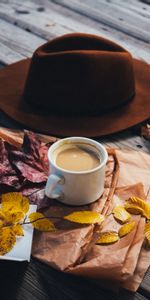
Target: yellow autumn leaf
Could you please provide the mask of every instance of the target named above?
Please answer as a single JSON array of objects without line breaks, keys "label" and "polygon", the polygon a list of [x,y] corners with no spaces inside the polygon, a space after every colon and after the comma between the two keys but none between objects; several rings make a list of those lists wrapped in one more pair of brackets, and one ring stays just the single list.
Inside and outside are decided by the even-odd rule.
[{"label": "yellow autumn leaf", "polygon": [[136,215],[140,215],[138,214],[143,215],[144,214],[144,210],[142,208],[132,204],[126,203],[125,205],[125,209],[130,213]]},{"label": "yellow autumn leaf", "polygon": [[143,215],[145,217],[149,220],[150,220],[150,206],[147,202],[146,205],[146,206],[144,210]]},{"label": "yellow autumn leaf", "polygon": [[14,233],[11,227],[4,227],[0,229],[0,255],[3,255],[9,252],[13,247],[16,241],[16,238]]},{"label": "yellow autumn leaf", "polygon": [[24,214],[23,212],[15,211],[17,212],[4,211],[3,217],[4,215],[3,224],[4,226],[11,225],[17,223],[23,219],[24,218]]},{"label": "yellow autumn leaf", "polygon": [[133,205],[139,208],[139,212],[141,207],[142,211],[141,209],[141,215],[142,215],[148,219],[150,218],[150,204],[149,204],[143,200],[137,197],[130,197],[127,201],[126,199],[126,204],[127,204]]},{"label": "yellow autumn leaf", "polygon": [[44,231],[56,231],[56,229],[53,223],[42,214],[43,213],[33,212],[35,213],[31,213],[28,218],[29,218],[29,219],[35,229],[36,228],[37,230]]},{"label": "yellow autumn leaf", "polygon": [[4,227],[3,226],[3,222],[0,218],[0,228]]},{"label": "yellow autumn leaf", "polygon": [[132,204],[141,208],[144,210],[145,208],[146,202],[140,198],[138,197],[131,197],[125,201],[129,204]]},{"label": "yellow autumn leaf", "polygon": [[65,219],[72,222],[83,224],[94,224],[98,223],[99,224],[103,222],[104,220],[104,216],[97,212],[93,211],[76,211],[78,212],[74,212],[66,216],[64,216],[64,220]]},{"label": "yellow autumn leaf", "polygon": [[16,225],[12,226],[12,229],[15,235],[20,236],[24,236],[24,233],[23,228],[21,224],[14,224]]},{"label": "yellow autumn leaf", "polygon": [[145,224],[145,228],[144,232],[149,245],[150,245],[150,222],[148,222]]},{"label": "yellow autumn leaf", "polygon": [[16,211],[12,212],[7,211],[5,212],[7,221],[13,224],[17,223],[23,219],[24,217],[24,213],[20,211]]},{"label": "yellow autumn leaf", "polygon": [[125,224],[122,226],[121,227],[119,230],[118,235],[119,233],[119,237],[122,237],[126,235],[132,231],[135,226],[135,222],[133,220],[132,222]]},{"label": "yellow autumn leaf", "polygon": [[131,215],[127,212],[123,206],[119,205],[117,205],[113,210],[113,214],[115,219],[121,223],[123,223],[123,224],[129,221],[131,217]]},{"label": "yellow autumn leaf", "polygon": [[11,193],[7,193],[2,195],[2,210],[4,211],[8,211],[12,212],[17,211],[21,211],[25,213],[29,210],[29,202],[28,198],[24,197],[21,193],[17,192],[13,192]]},{"label": "yellow autumn leaf", "polygon": [[96,244],[111,244],[117,242],[119,239],[118,233],[114,231],[109,231],[107,232],[102,232],[99,237],[97,241],[96,240]]},{"label": "yellow autumn leaf", "polygon": [[5,219],[6,215],[5,217],[5,212],[0,209],[0,219],[1,221],[5,220]]}]

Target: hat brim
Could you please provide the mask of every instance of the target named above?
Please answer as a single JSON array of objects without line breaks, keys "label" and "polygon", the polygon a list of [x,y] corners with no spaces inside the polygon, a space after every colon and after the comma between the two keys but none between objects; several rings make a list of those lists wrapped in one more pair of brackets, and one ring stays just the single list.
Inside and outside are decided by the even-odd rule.
[{"label": "hat brim", "polygon": [[[135,74],[136,94],[134,98],[127,104],[121,107],[116,108],[113,110],[97,116],[63,116],[51,114],[44,114],[35,111],[28,105],[24,102],[22,96],[26,78],[31,59],[26,59],[10,65],[0,71],[0,107],[8,116],[22,124],[27,128],[44,133],[59,136],[81,136],[94,137],[103,136],[118,132],[133,126],[149,118],[150,116],[150,66],[144,62],[134,59],[133,60]],[[53,102],[53,99],[49,100]]]}]

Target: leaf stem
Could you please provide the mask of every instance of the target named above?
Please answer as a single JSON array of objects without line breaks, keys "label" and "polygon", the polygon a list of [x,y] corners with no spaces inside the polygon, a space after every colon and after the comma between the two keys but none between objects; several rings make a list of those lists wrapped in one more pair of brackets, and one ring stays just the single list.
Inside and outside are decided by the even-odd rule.
[{"label": "leaf stem", "polygon": [[52,216],[48,217],[44,216],[45,217],[38,218],[32,221],[24,222],[24,220],[21,224],[20,222],[20,225],[30,224],[35,222],[39,220],[46,219],[63,219],[63,217],[56,217]]}]

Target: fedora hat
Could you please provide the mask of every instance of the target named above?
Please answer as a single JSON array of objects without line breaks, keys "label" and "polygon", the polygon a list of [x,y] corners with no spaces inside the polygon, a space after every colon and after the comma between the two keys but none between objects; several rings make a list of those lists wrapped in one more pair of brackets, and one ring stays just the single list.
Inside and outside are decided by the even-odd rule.
[{"label": "fedora hat", "polygon": [[0,108],[9,116],[22,124],[27,128],[44,133],[59,136],[68,136],[73,135],[94,137],[108,135],[126,129],[147,119],[150,117],[150,66],[142,61],[132,58],[131,54],[119,45],[111,41],[98,36],[79,33],[74,33],[61,36],[40,46],[33,54],[32,58],[26,59],[10,65],[0,71]]}]

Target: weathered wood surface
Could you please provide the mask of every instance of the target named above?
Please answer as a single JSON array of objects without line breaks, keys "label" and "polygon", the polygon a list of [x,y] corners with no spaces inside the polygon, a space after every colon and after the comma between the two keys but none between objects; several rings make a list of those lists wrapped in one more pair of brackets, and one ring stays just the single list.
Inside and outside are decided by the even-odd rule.
[{"label": "weathered wood surface", "polygon": [[[131,52],[134,57],[138,58],[150,63],[150,5],[150,1],[126,0],[65,0],[28,0],[24,1],[20,0],[0,0],[0,67],[11,63],[32,55],[33,51],[47,40],[65,33],[78,31],[97,34],[113,40],[119,43]],[[33,259],[29,265],[12,262],[11,263],[1,262],[0,283],[0,299],[5,300],[9,300],[13,299],[20,300],[45,300],[49,299],[64,300],[70,299],[74,300],[87,299],[104,299],[108,300],[115,299],[143,300],[150,299],[150,270],[146,275],[137,293],[133,294],[124,291],[117,295],[111,292],[102,290],[97,284],[85,279],[82,279],[61,273],[46,266]],[[99,140],[107,146],[134,149],[150,153],[150,143],[139,136],[139,126],[132,130],[128,130]],[[18,129],[19,125],[0,112],[0,124]]]},{"label": "weathered wood surface", "polygon": [[[138,39],[140,38],[136,35],[139,27],[142,31],[143,37],[149,34],[149,30],[148,25],[150,25],[149,16],[150,18],[150,6],[135,0],[129,1],[109,0],[96,0],[91,2],[91,0],[82,1],[78,0],[62,0],[44,1],[40,0],[36,1],[2,0],[0,4],[0,61],[6,64],[17,61],[25,57],[30,56],[35,49],[47,40],[65,33],[77,31],[87,32],[101,35],[120,43],[121,45],[125,47],[136,57],[144,60],[150,63],[150,42],[145,42],[144,38]],[[107,146],[124,147],[133,148],[139,150],[149,151],[149,144],[132,131],[127,131],[119,136],[115,135],[100,141],[107,143]],[[113,16],[113,27],[109,22],[109,16],[114,15],[114,10],[116,18]],[[124,17],[128,25],[129,29],[128,31],[122,20]],[[103,13],[103,19],[105,15],[105,20],[100,20],[99,13]],[[135,33],[134,38],[132,32],[134,28]],[[93,10],[97,17],[93,17]],[[126,32],[121,28],[126,28]],[[133,19],[137,23],[133,23]],[[118,28],[118,21],[119,23],[119,31]],[[140,26],[137,25],[140,21]]]},{"label": "weathered wood surface", "polygon": [[[125,47],[136,57],[144,60],[150,62],[149,48],[149,44],[143,41],[133,37],[123,32],[109,26],[107,19],[109,18],[106,15],[105,25],[99,21],[93,20],[91,16],[89,18],[84,12],[85,8],[91,14],[93,7],[93,0],[91,7],[87,5],[87,1],[79,1],[79,4],[77,6],[77,1],[70,1],[60,0],[60,5],[49,1],[35,1],[35,4],[31,1],[26,1],[22,2],[19,0],[12,0],[6,1],[2,0],[0,3],[0,19],[7,21],[9,25],[14,23],[18,30],[18,35],[20,30],[20,35],[24,36],[26,30],[31,32],[28,32],[28,36],[29,46],[33,44],[32,39],[34,35],[39,36],[46,40],[62,34],[75,31],[79,31],[93,33],[101,35],[120,43],[121,45]],[[143,28],[141,24],[134,28],[137,30],[138,27]],[[10,42],[10,48],[14,49]],[[75,7],[78,7],[78,12],[76,11]],[[122,22],[123,21],[119,20],[119,21],[123,27]],[[149,34],[149,31],[147,27],[147,34]],[[96,11],[100,11],[100,9],[95,9]],[[18,53],[19,49],[15,48]],[[36,2],[43,3],[41,5]],[[82,9],[79,9],[82,4]],[[121,20],[121,13],[119,17]],[[37,38],[34,36],[34,40]],[[23,31],[20,29],[24,29]],[[0,39],[1,42],[1,36]]]}]

